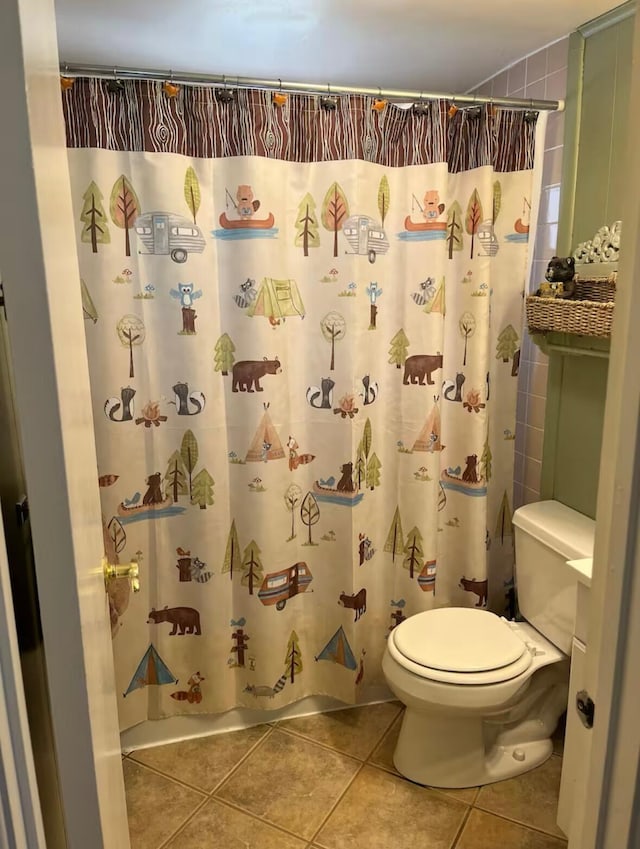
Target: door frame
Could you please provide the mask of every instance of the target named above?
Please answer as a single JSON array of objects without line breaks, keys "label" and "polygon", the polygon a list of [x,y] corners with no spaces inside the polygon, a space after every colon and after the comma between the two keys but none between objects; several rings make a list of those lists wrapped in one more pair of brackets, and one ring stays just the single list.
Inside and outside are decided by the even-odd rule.
[{"label": "door frame", "polygon": [[101,562],[104,554],[96,453],[74,221],[62,104],[54,0],[3,0],[0,34],[0,76],[4,87],[0,168],[0,253],[17,413],[25,468],[59,780],[69,849],[129,849],[129,840],[121,758],[108,605]]},{"label": "door frame", "polygon": [[589,615],[589,635],[586,657],[586,687],[596,705],[590,761],[586,773],[577,783],[574,801],[571,849],[635,849],[638,845],[639,813],[635,806],[640,787],[639,776],[640,730],[637,721],[638,686],[637,671],[640,665],[640,384],[638,369],[640,358],[640,287],[636,284],[640,277],[640,152],[634,142],[640,132],[640,15],[636,15],[632,66],[632,80],[628,140],[629,195],[623,221],[623,239],[610,358],[597,505],[594,562]]}]

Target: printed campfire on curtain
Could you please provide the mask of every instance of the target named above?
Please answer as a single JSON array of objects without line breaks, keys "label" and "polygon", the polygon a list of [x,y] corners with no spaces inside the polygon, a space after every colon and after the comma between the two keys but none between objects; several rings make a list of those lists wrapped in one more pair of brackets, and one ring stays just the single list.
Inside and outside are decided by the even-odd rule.
[{"label": "printed campfire on curtain", "polygon": [[512,578],[511,490],[522,301],[527,257],[535,126],[518,111],[487,109],[448,117],[447,104],[433,102],[424,115],[389,105],[379,112],[366,97],[344,97],[330,113],[312,96],[290,97],[278,107],[265,92],[239,91],[231,103],[218,102],[212,89],[185,88],[169,99],[158,83],[128,82],[115,94],[105,81],[79,80],[63,93],[76,217],[107,553],[111,559],[139,557],[142,591],[133,597],[124,579],[112,581],[109,592],[122,726],[175,714],[224,711],[238,705],[273,709],[312,694],[326,694],[350,703],[369,700],[382,685],[381,660],[388,632],[406,617],[434,606],[461,605],[505,610]]}]

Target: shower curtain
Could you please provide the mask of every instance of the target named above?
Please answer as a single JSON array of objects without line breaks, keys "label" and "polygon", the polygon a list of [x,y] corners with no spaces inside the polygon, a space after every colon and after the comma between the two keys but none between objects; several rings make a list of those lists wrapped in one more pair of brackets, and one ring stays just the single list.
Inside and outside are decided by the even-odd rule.
[{"label": "shower curtain", "polygon": [[484,107],[457,111],[441,101],[406,109],[351,95],[328,110],[312,95],[273,100],[267,91],[236,91],[230,99],[209,88],[170,89],[157,83],[80,80],[63,93],[75,208],[107,555],[113,560],[139,559],[142,592],[133,596],[125,579],[111,581],[109,595],[122,727],[148,718],[221,711],[238,706],[274,709],[311,694],[327,694],[348,703],[366,702],[382,685],[381,660],[389,631],[408,616],[434,607],[457,605],[505,611],[511,598],[513,549],[511,511],[516,394],[536,122],[522,112]]}]

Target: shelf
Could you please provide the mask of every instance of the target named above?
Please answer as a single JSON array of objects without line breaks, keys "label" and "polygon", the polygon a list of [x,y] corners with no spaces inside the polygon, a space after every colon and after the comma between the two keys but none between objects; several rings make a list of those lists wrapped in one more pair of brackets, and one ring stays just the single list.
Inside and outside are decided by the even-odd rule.
[{"label": "shelf", "polygon": [[567,356],[586,356],[600,358],[608,358],[610,349],[610,338],[590,337],[552,331],[547,333],[530,333],[531,340],[546,354],[556,353]]}]

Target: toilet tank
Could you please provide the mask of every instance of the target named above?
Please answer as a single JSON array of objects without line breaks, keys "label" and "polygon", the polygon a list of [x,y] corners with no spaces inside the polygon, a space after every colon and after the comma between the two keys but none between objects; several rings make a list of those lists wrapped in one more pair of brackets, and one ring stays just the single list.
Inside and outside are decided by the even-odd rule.
[{"label": "toilet tank", "polygon": [[513,518],[515,541],[515,566],[519,608],[522,615],[534,628],[545,636],[563,652],[570,655],[575,623],[577,595],[577,579],[574,572],[566,564],[567,560],[593,556],[595,521],[558,502],[550,500],[526,505],[515,511]]}]

